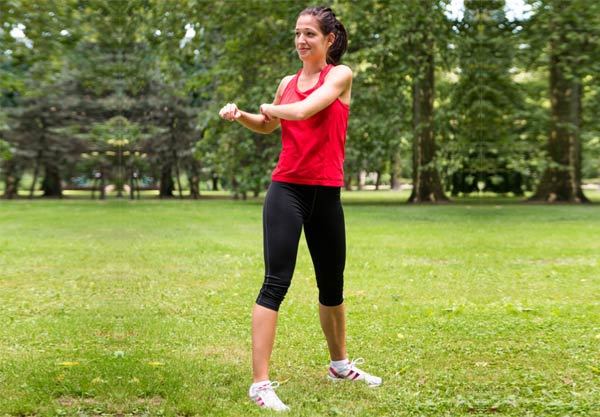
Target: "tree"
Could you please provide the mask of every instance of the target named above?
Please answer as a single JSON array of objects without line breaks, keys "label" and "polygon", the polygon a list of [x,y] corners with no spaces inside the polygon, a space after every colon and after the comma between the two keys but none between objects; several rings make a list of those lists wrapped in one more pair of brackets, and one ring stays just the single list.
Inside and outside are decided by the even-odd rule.
[{"label": "tree", "polygon": [[583,81],[586,75],[598,74],[600,55],[600,34],[597,29],[600,25],[600,7],[597,3],[580,0],[573,0],[568,2],[557,0],[545,0],[533,3],[536,12],[527,24],[528,34],[531,46],[530,50],[536,51],[541,44],[545,54],[533,54],[533,61],[544,59],[549,74],[550,120],[550,129],[547,146],[549,160],[536,191],[530,199],[533,201],[584,203],[589,201],[583,193],[581,186],[582,154],[581,140],[582,124]]},{"label": "tree", "polygon": [[468,193],[482,189],[502,193],[511,192],[518,196],[523,194],[523,173],[518,162],[525,160],[526,143],[519,137],[518,115],[523,109],[523,100],[520,88],[512,79],[510,71],[513,66],[513,58],[516,42],[517,23],[508,21],[504,13],[504,0],[466,0],[463,20],[455,22],[457,35],[455,47],[458,55],[458,82],[451,84],[450,89],[451,98],[447,109],[450,132],[444,151],[447,164],[448,185],[454,197],[460,193]]},{"label": "tree", "polygon": [[16,154],[21,159],[22,163],[33,168],[33,179],[29,194],[32,196],[40,173],[44,175],[41,186],[44,197],[62,197],[61,171],[64,166],[73,162],[81,150],[81,144],[64,134],[61,127],[73,117],[75,110],[69,106],[68,101],[55,89],[44,89],[39,96],[27,98],[21,101],[21,105],[9,111],[9,129],[5,134],[5,138],[18,150]]},{"label": "tree", "polygon": [[444,2],[422,2],[415,0],[408,3],[411,16],[409,26],[405,34],[405,43],[409,54],[408,59],[411,65],[412,92],[413,160],[413,189],[408,201],[415,203],[444,201],[448,200],[444,193],[435,159],[437,150],[434,133],[434,101],[435,47],[441,47],[435,33],[447,34],[449,26],[443,12]]},{"label": "tree", "polygon": [[346,160],[345,167],[347,188],[350,188],[350,180],[359,176],[361,171],[376,172],[379,179],[383,173],[390,173],[393,187],[398,188],[402,156],[401,149],[402,140],[411,136],[410,97],[410,89],[405,80],[408,68],[402,58],[402,50],[398,48],[397,41],[400,29],[398,15],[401,11],[395,4],[386,1],[342,3],[338,6],[349,34],[348,56],[343,58],[352,68],[354,73],[352,106],[348,130],[348,141],[346,145]]},{"label": "tree", "polygon": [[0,140],[0,172],[4,178],[5,188],[3,197],[7,199],[11,199],[17,196],[17,191],[18,183],[15,183],[16,179],[13,174],[15,170],[14,163],[14,152],[9,143],[1,139]]},{"label": "tree", "polygon": [[[194,170],[197,163],[193,156],[194,144],[198,135],[194,128],[195,111],[187,106],[184,99],[176,96],[166,88],[161,88],[162,94],[156,94],[146,90],[146,98],[152,98],[150,106],[148,102],[139,102],[147,110],[144,120],[148,123],[157,127],[154,134],[150,137],[144,146],[146,152],[152,155],[151,161],[160,166],[160,185],[159,198],[165,198],[172,197],[175,185],[172,179],[174,173],[180,198],[182,197],[182,187],[180,181],[181,173],[190,170]],[[158,83],[154,83],[154,87],[158,87]]]},{"label": "tree", "polygon": [[[207,87],[213,93],[208,101],[203,104],[200,130],[206,130],[201,140],[211,142],[211,146],[197,146],[196,149],[216,149],[213,154],[218,154],[219,163],[213,167],[222,182],[232,189],[234,197],[245,198],[249,192],[256,195],[266,187],[277,158],[279,140],[276,135],[261,135],[235,125],[231,126],[217,119],[218,110],[224,103],[234,101],[243,109],[257,113],[259,104],[272,101],[278,84],[284,75],[296,73],[300,65],[293,44],[293,29],[297,15],[303,5],[292,2],[264,2],[260,1],[234,2],[225,1],[212,4],[210,19],[206,19],[205,11],[193,12],[190,18],[201,23],[202,38],[191,42],[197,49],[202,59],[197,65],[198,70],[189,81],[199,95],[205,95]],[[215,63],[205,72],[206,62]]]},{"label": "tree", "polygon": [[597,113],[600,108],[600,72],[596,72],[595,74],[586,76],[583,80],[583,106],[582,125],[583,127],[581,137],[585,157],[582,162],[582,178],[595,179],[600,178],[600,120]]}]

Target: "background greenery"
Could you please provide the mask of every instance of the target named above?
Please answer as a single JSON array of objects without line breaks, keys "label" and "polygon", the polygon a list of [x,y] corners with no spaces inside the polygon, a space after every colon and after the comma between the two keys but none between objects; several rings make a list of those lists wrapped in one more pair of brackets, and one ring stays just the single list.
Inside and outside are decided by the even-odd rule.
[{"label": "background greenery", "polygon": [[[122,196],[126,188],[158,188],[161,197],[187,194],[195,198],[205,189],[227,189],[236,197],[259,193],[266,187],[280,147],[278,135],[261,136],[219,120],[216,113],[224,103],[233,101],[250,112],[271,99],[281,77],[296,72],[301,65],[293,48],[293,29],[298,12],[310,3],[301,1],[81,0],[42,1],[8,0],[0,4],[0,149],[4,196],[34,195],[39,187],[45,196],[61,196],[63,188],[97,188],[101,193],[109,183]],[[347,189],[364,187],[361,173],[372,173],[367,184],[396,188],[414,182],[416,173],[431,172],[431,182],[440,200],[444,191],[457,196],[482,190],[515,195],[536,191],[541,200],[581,201],[580,180],[597,184],[600,173],[599,99],[600,25],[597,1],[527,0],[528,12],[514,18],[504,0],[465,0],[462,15],[451,15],[449,1],[358,0],[331,3],[349,33],[350,44],[344,62],[352,67],[355,75],[345,171]],[[566,174],[577,184],[567,193],[559,183],[547,190],[547,184]],[[435,98],[430,109],[419,107],[415,97],[431,92]],[[433,150],[420,165],[414,156],[429,148]],[[429,194],[414,184],[423,201]],[[32,178],[27,185],[20,182],[24,177]]]}]

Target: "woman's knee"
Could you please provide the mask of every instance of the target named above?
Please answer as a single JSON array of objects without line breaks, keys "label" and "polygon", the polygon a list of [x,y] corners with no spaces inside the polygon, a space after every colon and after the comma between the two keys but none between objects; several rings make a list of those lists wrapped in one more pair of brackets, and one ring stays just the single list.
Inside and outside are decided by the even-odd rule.
[{"label": "woman's knee", "polygon": [[344,283],[343,274],[334,274],[326,276],[317,276],[317,283],[319,291],[319,301],[321,305],[332,307],[342,304],[343,300],[343,285]]},{"label": "woman's knee", "polygon": [[276,311],[278,310],[286,295],[292,279],[278,277],[273,275],[267,275],[257,298],[256,303],[266,308]]}]

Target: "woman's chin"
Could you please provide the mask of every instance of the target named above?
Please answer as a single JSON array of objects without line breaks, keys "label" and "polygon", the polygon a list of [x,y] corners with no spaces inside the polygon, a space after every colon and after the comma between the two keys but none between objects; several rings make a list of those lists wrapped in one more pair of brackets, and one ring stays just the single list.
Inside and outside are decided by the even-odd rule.
[{"label": "woman's chin", "polygon": [[298,52],[298,56],[300,60],[304,61],[308,61],[312,58],[311,57],[309,53],[302,53]]}]

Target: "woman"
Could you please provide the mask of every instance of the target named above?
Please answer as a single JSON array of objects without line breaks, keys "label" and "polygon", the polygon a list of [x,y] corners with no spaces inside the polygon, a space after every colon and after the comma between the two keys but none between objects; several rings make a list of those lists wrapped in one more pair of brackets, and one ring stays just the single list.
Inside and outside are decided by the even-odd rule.
[{"label": "woman", "polygon": [[279,85],[273,103],[260,105],[260,114],[252,114],[239,110],[235,104],[229,103],[220,110],[220,116],[226,120],[237,121],[247,128],[260,133],[270,133],[281,125],[283,147],[266,196],[263,212],[265,279],[253,310],[252,325],[253,382],[248,394],[259,406],[281,411],[289,409],[278,397],[274,391],[278,384],[269,380],[268,369],[274,341],[278,309],[289,287],[295,266],[299,239],[303,227],[315,270],[319,294],[319,311],[321,326],[326,338],[331,359],[328,376],[333,381],[351,380],[364,382],[373,387],[381,385],[381,379],[356,368],[360,360],[349,361],[346,352],[345,312],[343,302],[343,274],[345,263],[345,229],[343,212],[340,200],[340,189],[343,184],[343,170],[344,150],[351,94],[352,72],[349,67],[338,64],[347,46],[347,36],[343,25],[338,21],[330,8],[312,7],[302,11],[297,20],[295,32],[295,46],[303,65],[296,75],[284,77]]}]

